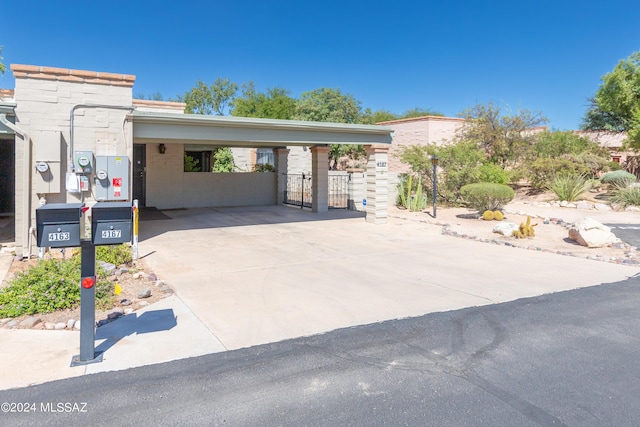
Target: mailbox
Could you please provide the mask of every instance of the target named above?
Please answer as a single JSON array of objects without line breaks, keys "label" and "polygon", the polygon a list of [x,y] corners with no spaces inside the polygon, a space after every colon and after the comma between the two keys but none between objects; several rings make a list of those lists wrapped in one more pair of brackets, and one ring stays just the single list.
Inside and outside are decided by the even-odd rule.
[{"label": "mailbox", "polygon": [[54,248],[75,247],[80,246],[80,242],[81,222],[83,203],[53,203],[44,205],[36,209],[37,243],[38,247],[50,247]]},{"label": "mailbox", "polygon": [[113,245],[130,242],[132,237],[132,204],[129,202],[99,202],[92,207],[92,243],[95,245]]}]

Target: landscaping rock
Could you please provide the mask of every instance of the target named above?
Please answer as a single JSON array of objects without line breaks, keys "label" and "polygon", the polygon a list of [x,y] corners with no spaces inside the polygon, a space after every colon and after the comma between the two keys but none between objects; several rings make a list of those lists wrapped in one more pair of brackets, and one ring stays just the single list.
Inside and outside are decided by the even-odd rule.
[{"label": "landscaping rock", "polygon": [[100,262],[100,264],[99,265],[109,274],[115,271],[116,267],[115,265],[110,263],[104,262]]},{"label": "landscaping rock", "polygon": [[578,201],[576,204],[576,208],[578,209],[589,210],[593,208],[593,205],[590,203],[586,201]]},{"label": "landscaping rock", "polygon": [[519,230],[518,229],[518,225],[512,223],[506,222],[505,222],[495,225],[492,231],[495,233],[501,234],[501,235],[510,237],[513,235],[513,231]]},{"label": "landscaping rock", "polygon": [[107,319],[109,320],[113,320],[117,319],[123,315],[123,313],[116,312],[112,312],[107,315]]},{"label": "landscaping rock", "polygon": [[127,299],[124,299],[120,301],[120,304],[123,306],[128,306],[132,304],[132,302],[131,301]]},{"label": "landscaping rock", "polygon": [[5,325],[9,328],[12,328],[16,326],[19,323],[15,320],[12,320],[10,321]]},{"label": "landscaping rock", "polygon": [[595,209],[601,211],[610,211],[612,210],[611,206],[606,204],[600,203],[594,205]]},{"label": "landscaping rock", "polygon": [[151,295],[151,290],[147,288],[148,289],[144,289],[137,294],[137,297],[142,299],[145,298],[149,298]]},{"label": "landscaping rock", "polygon": [[74,325],[74,329],[79,330],[80,330],[81,323],[80,320],[77,320]]},{"label": "landscaping rock", "polygon": [[42,321],[40,318],[36,317],[28,317],[26,318],[20,322],[20,327],[31,328]]},{"label": "landscaping rock", "polygon": [[45,325],[45,329],[49,330],[53,330],[55,327],[55,323],[50,322],[46,322]]},{"label": "landscaping rock", "polygon": [[76,322],[74,319],[70,319],[67,321],[66,328],[67,329],[73,329]]},{"label": "landscaping rock", "polygon": [[569,230],[568,237],[583,246],[591,248],[605,247],[620,241],[610,230],[610,228],[590,218],[586,218],[573,224]]},{"label": "landscaping rock", "polygon": [[60,323],[56,323],[54,327],[55,330],[62,330],[66,328],[66,323],[62,322],[58,322]]},{"label": "landscaping rock", "polygon": [[154,273],[150,273],[147,278],[148,278],[149,281],[157,281],[158,279],[156,274]]}]

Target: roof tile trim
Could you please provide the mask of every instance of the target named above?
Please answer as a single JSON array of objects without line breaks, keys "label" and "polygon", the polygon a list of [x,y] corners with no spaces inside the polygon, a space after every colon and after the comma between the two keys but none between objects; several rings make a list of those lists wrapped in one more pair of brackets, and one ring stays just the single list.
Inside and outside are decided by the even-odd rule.
[{"label": "roof tile trim", "polygon": [[21,78],[26,78],[46,80],[64,81],[88,83],[128,87],[132,87],[136,79],[135,75],[121,74],[80,70],[42,66],[38,66],[18,64],[11,64],[10,67],[16,79]]}]

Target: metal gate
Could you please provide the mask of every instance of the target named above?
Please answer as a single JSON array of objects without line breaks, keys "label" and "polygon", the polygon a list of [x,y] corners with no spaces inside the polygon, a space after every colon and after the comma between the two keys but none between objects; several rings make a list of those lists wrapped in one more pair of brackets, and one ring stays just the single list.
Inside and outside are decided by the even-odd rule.
[{"label": "metal gate", "polygon": [[[286,188],[284,196],[284,203],[291,205],[303,207],[311,207],[313,190],[312,185],[312,174],[286,174]],[[329,175],[328,180],[328,207],[331,209],[346,209],[348,205],[349,187],[350,175]]]}]

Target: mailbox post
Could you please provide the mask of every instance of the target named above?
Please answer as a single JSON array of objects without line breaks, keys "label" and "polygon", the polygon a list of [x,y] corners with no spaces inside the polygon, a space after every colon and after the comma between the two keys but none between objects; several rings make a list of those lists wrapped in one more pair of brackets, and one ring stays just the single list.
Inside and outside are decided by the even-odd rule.
[{"label": "mailbox post", "polygon": [[92,235],[90,240],[81,238],[81,232],[84,228],[82,218],[84,203],[68,204],[47,204],[36,209],[37,241],[39,247],[51,247],[56,248],[81,247],[80,316],[80,354],[72,357],[71,366],[85,365],[102,361],[102,352],[95,352],[95,287],[97,279],[95,270],[96,252],[95,245],[112,245],[130,242],[132,234],[132,204],[125,202],[101,202],[92,207]]},{"label": "mailbox post", "polygon": [[83,203],[68,204],[60,203],[52,203],[36,208],[37,243],[39,247],[48,247],[57,248],[76,247],[80,246],[80,234]]}]

